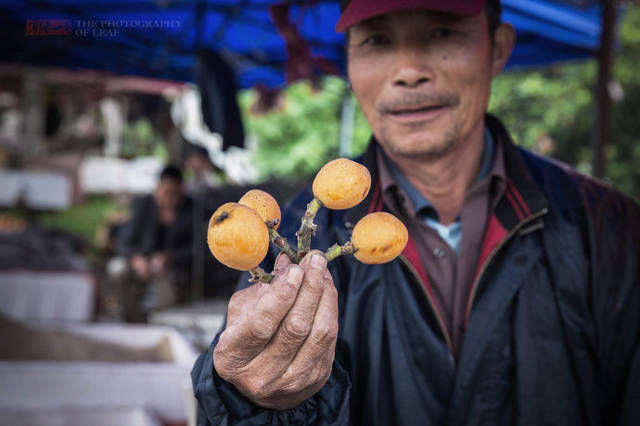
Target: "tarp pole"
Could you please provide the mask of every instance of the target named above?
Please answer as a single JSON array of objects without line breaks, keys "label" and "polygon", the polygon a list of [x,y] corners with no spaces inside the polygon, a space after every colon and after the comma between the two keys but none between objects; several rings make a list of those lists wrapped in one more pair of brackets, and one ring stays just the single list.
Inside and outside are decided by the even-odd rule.
[{"label": "tarp pole", "polygon": [[601,0],[603,6],[601,32],[601,41],[598,56],[598,78],[596,88],[596,112],[595,135],[592,158],[592,168],[593,176],[601,178],[605,176],[606,172],[606,145],[609,141],[611,126],[611,109],[612,105],[611,98],[609,91],[609,84],[611,80],[615,45],[615,32],[617,13],[617,0]]},{"label": "tarp pole", "polygon": [[36,68],[29,67],[25,69],[22,80],[22,94],[24,125],[24,139],[23,154],[29,155],[33,155],[41,152],[43,145],[45,120],[44,105],[44,91],[42,73]]},{"label": "tarp pole", "polygon": [[352,154],[352,142],[354,123],[355,105],[351,95],[351,91],[347,89],[344,93],[341,114],[339,149],[339,155],[342,157],[350,157]]}]

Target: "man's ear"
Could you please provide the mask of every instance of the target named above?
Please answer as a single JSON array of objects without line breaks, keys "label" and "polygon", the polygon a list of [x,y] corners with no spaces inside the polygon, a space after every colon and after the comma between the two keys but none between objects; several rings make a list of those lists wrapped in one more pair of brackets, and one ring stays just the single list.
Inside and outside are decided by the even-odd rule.
[{"label": "man's ear", "polygon": [[495,76],[501,72],[511,55],[516,39],[515,30],[511,24],[503,22],[497,27],[495,31],[492,49],[492,75]]}]

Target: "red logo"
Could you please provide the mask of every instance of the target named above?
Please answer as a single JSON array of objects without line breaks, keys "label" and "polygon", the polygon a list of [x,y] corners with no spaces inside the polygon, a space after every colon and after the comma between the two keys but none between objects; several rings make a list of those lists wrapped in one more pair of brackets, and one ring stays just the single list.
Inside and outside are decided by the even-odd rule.
[{"label": "red logo", "polygon": [[72,34],[72,20],[26,20],[26,28],[25,35],[30,36],[40,36],[53,35],[64,36]]}]

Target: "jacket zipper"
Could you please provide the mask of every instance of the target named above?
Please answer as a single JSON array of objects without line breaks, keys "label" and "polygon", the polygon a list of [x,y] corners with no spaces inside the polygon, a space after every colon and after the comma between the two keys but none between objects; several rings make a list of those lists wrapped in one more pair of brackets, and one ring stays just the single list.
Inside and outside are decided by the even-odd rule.
[{"label": "jacket zipper", "polygon": [[465,328],[467,326],[473,304],[477,291],[478,285],[488,266],[501,248],[526,224],[544,215],[548,212],[548,208],[544,208],[538,212],[533,214],[519,222],[491,252],[484,263],[472,286],[470,296],[467,305],[465,316]]},{"label": "jacket zipper", "polygon": [[454,353],[454,351],[451,338],[440,313],[432,298],[425,288],[425,284],[420,276],[417,272],[414,267],[404,255],[400,255],[398,258],[405,264],[421,289],[427,300],[438,321],[439,326],[441,331],[445,338],[447,344],[452,354]]}]

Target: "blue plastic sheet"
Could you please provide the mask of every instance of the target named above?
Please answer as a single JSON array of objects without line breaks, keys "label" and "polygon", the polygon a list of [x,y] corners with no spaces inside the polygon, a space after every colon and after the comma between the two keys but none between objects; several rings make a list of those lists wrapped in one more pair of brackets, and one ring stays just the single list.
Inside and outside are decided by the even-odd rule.
[{"label": "blue plastic sheet", "polygon": [[[232,65],[241,88],[256,86],[279,87],[286,83],[285,72],[287,52],[283,37],[274,24],[269,7],[283,2],[271,0],[93,0],[82,1],[62,0],[34,0],[28,1],[0,0],[0,23],[3,35],[0,44],[0,62],[58,66],[104,70],[123,75],[134,75],[183,81],[194,81],[198,50],[209,49],[217,52]],[[597,51],[600,34],[600,13],[595,1],[581,0],[503,0],[503,19],[512,23],[517,30],[518,42],[509,66],[545,65],[553,62],[588,57]],[[334,63],[337,71],[344,70],[343,35],[335,33],[334,26],[339,14],[338,1],[307,0],[290,2],[289,20],[310,49],[312,58],[322,58]],[[318,73],[325,73],[325,69],[313,69]]]}]

